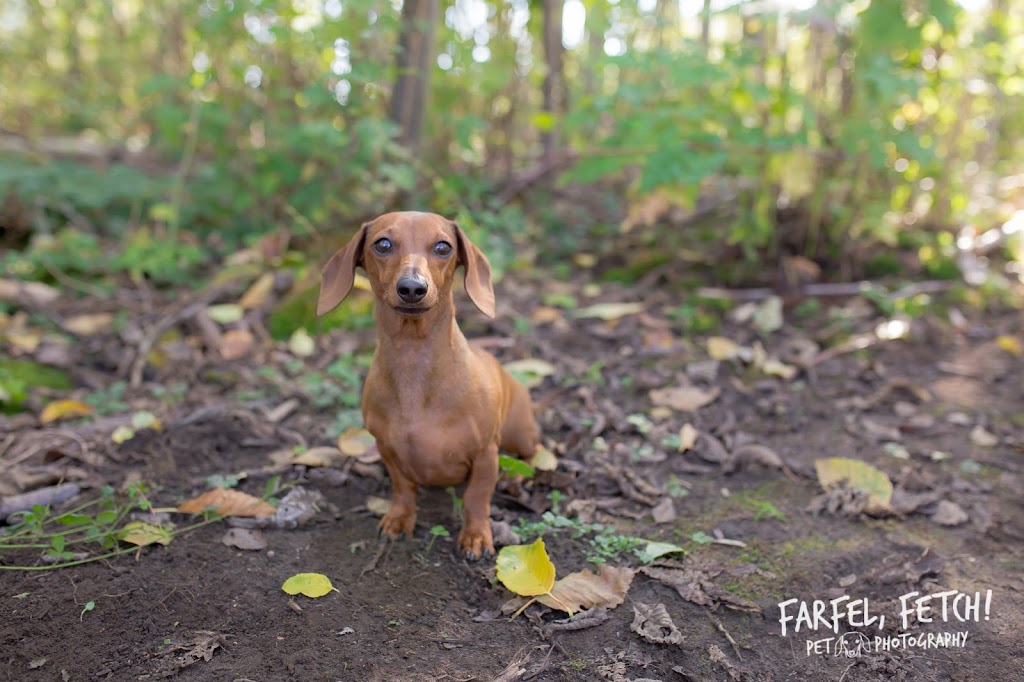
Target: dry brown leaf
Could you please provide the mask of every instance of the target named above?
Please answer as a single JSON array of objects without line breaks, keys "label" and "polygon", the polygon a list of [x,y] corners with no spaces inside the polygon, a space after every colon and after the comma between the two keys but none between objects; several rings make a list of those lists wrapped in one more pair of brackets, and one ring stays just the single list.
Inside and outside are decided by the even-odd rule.
[{"label": "dry brown leaf", "polygon": [[683,640],[683,635],[675,625],[666,610],[664,604],[650,605],[638,602],[634,606],[634,620],[630,626],[631,630],[650,642],[658,644],[667,644],[680,645]]},{"label": "dry brown leaf", "polygon": [[377,516],[384,516],[391,508],[392,504],[389,499],[373,496],[369,496],[367,499],[366,506],[369,511]]},{"label": "dry brown leaf", "polygon": [[216,488],[179,505],[177,511],[187,513],[201,513],[208,510],[213,511],[222,516],[234,516],[264,518],[273,516],[276,511],[274,506],[261,499],[237,490],[221,488]]},{"label": "dry brown leaf", "polygon": [[250,551],[260,551],[266,548],[268,543],[266,535],[261,531],[257,529],[239,528],[229,528],[221,539],[222,544],[243,550]]},{"label": "dry brown leaf", "polygon": [[951,527],[961,525],[969,521],[969,515],[957,504],[947,500],[940,500],[935,510],[930,517],[932,521],[942,526]]},{"label": "dry brown leaf", "polygon": [[676,519],[676,513],[673,501],[670,497],[664,497],[651,511],[652,517],[656,525],[670,522]]},{"label": "dry brown leaf", "polygon": [[698,430],[690,423],[686,423],[679,431],[679,441],[678,452],[685,452],[693,448],[700,434]]},{"label": "dry brown leaf", "polygon": [[375,440],[371,433],[364,428],[352,427],[345,430],[339,437],[337,442],[338,448],[342,454],[352,457],[359,457],[366,454],[375,444]]},{"label": "dry brown leaf", "polygon": [[251,351],[255,344],[255,339],[250,331],[243,329],[232,329],[225,332],[221,339],[220,354],[224,360],[234,360],[245,356]]},{"label": "dry brown leaf", "polygon": [[577,310],[574,316],[578,318],[596,318],[608,321],[615,320],[625,316],[641,313],[645,308],[644,304],[639,302],[631,303],[620,303],[610,302],[596,304]]},{"label": "dry brown leaf", "polygon": [[239,301],[239,305],[246,310],[250,309],[261,308],[266,302],[273,288],[274,280],[274,274],[268,272],[262,274],[250,287],[245,293]]},{"label": "dry brown leaf", "polygon": [[101,331],[108,331],[113,323],[114,315],[110,313],[95,313],[74,316],[65,320],[63,325],[66,330],[72,333],[82,336],[88,336],[93,335]]},{"label": "dry brown leaf", "polygon": [[9,279],[0,279],[0,300],[16,303],[33,307],[41,307],[49,305],[59,298],[59,291],[52,286],[39,282],[24,281]]},{"label": "dry brown leaf", "polygon": [[533,310],[531,317],[531,321],[535,324],[539,325],[544,324],[549,324],[563,321],[564,317],[561,311],[556,308],[548,306],[539,306]]},{"label": "dry brown leaf", "polygon": [[779,469],[790,475],[790,471],[778,453],[764,445],[750,443],[736,448],[722,464],[724,473],[731,473],[744,468],[751,464],[758,464],[770,468]]},{"label": "dry brown leaf", "polygon": [[669,407],[678,411],[695,411],[714,401],[720,395],[720,390],[716,385],[707,390],[692,386],[682,386],[651,390],[648,397],[655,405]]},{"label": "dry brown leaf", "polygon": [[718,336],[714,336],[707,339],[707,352],[712,359],[720,361],[726,361],[735,359],[741,357],[742,346],[727,338]]},{"label": "dry brown leaf", "polygon": [[596,574],[587,569],[570,574],[555,582],[549,593],[538,596],[538,601],[551,608],[564,611],[568,608],[575,612],[595,607],[612,608],[622,604],[635,574],[634,569],[601,565]]},{"label": "dry brown leaf", "polygon": [[345,457],[341,451],[337,448],[326,446],[317,446],[304,451],[295,455],[290,461],[291,464],[302,465],[312,467],[321,467],[338,466],[344,461]]}]

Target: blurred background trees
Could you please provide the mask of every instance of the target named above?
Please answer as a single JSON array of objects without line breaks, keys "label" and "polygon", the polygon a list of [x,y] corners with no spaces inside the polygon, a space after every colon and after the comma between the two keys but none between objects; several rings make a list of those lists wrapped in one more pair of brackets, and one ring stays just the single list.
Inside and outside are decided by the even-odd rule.
[{"label": "blurred background trees", "polygon": [[711,277],[728,284],[824,277],[843,279],[908,272],[936,277],[954,274],[955,231],[970,223],[982,231],[999,225],[1024,206],[1024,7],[1006,0],[637,0],[203,0],[6,0],[0,10],[0,216],[7,275],[46,276],[33,254],[49,253],[50,265],[86,275],[122,268],[158,281],[179,282],[208,259],[274,230],[311,240],[336,231],[338,240],[366,217],[412,204],[456,217],[504,263],[511,243],[529,234],[546,235],[537,250],[555,262],[582,251],[605,260],[620,279],[634,278],[671,260],[703,265]]}]

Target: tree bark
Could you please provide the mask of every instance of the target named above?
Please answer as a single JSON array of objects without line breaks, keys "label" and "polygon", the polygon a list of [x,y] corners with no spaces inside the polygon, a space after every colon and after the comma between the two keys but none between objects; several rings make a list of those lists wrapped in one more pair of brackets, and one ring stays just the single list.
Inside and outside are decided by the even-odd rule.
[{"label": "tree bark", "polygon": [[542,136],[543,156],[546,161],[552,159],[557,151],[559,142],[557,133],[558,121],[564,107],[565,99],[563,68],[562,17],[563,5],[562,0],[543,0],[543,39],[546,71],[543,83],[543,111],[551,115],[554,123],[552,128],[544,131]]},{"label": "tree bark", "polygon": [[434,46],[439,10],[439,0],[405,0],[402,11],[402,29],[400,39],[400,47],[397,57],[397,77],[390,104],[389,116],[400,128],[399,142],[413,153],[418,150],[425,116],[430,77],[435,59]]}]

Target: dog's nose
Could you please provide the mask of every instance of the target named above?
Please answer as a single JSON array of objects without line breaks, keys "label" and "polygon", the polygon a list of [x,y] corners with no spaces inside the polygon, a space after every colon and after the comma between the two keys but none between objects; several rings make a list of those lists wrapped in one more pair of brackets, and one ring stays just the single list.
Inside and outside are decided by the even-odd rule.
[{"label": "dog's nose", "polygon": [[406,303],[418,303],[426,296],[428,289],[428,284],[426,280],[418,276],[412,276],[404,275],[397,280],[397,292],[399,297]]}]

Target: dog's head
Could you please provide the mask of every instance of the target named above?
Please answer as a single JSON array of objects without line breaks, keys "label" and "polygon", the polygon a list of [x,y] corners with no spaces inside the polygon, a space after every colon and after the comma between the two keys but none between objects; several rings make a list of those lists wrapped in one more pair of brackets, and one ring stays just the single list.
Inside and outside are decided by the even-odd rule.
[{"label": "dog's head", "polygon": [[451,290],[456,268],[464,265],[466,290],[475,306],[489,317],[495,317],[495,303],[489,263],[483,253],[465,236],[456,223],[436,214],[416,212],[396,212],[383,215],[363,225],[346,246],[333,255],[324,268],[316,314],[322,315],[335,308],[349,293],[353,285],[356,267],[364,267],[377,300],[402,316],[416,317],[424,314],[439,303],[441,296]]}]

